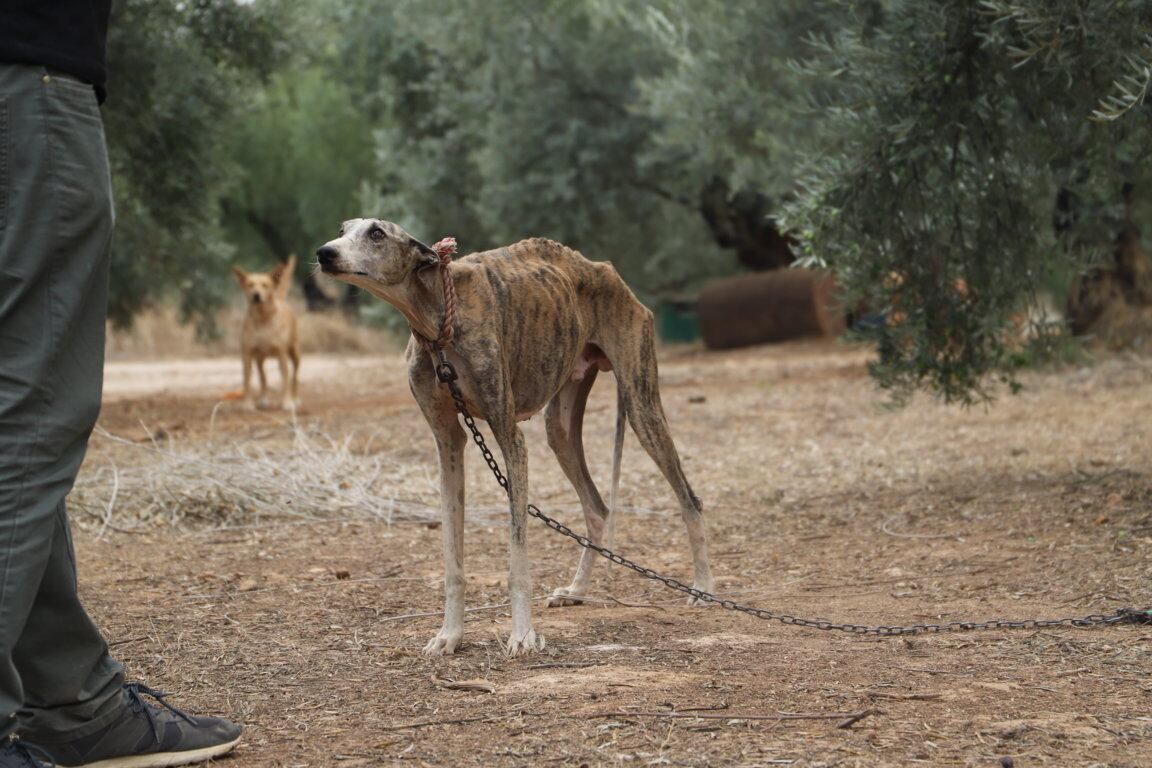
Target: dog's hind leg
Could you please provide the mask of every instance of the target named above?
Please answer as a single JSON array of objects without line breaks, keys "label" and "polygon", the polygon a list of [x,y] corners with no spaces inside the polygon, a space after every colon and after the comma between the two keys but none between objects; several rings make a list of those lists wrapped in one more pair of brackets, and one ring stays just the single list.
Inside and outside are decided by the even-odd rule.
[{"label": "dog's hind leg", "polygon": [[[589,539],[595,544],[604,545],[611,511],[605,504],[588,471],[582,441],[582,428],[586,401],[598,373],[596,367],[590,367],[581,380],[567,382],[549,404],[546,415],[548,441],[563,471],[577,492],[584,514]],[[598,556],[592,550],[583,549],[572,583],[568,587],[556,589],[548,600],[548,607],[558,607],[579,603],[588,591],[593,564]]]},{"label": "dog's hind leg", "polygon": [[[703,521],[702,504],[693,492],[684,474],[676,448],[671,436],[660,398],[655,347],[655,331],[651,312],[637,311],[630,326],[631,332],[627,341],[606,339],[602,345],[611,360],[628,418],[638,439],[672,487],[680,504],[694,560],[694,588],[711,593],[714,587],[709,561],[707,535]],[[700,603],[696,598],[690,598],[689,604]]]}]

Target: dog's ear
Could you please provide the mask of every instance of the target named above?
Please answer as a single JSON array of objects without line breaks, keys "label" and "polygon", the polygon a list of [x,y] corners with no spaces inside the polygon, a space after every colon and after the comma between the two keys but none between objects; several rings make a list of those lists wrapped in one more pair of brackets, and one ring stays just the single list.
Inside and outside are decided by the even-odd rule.
[{"label": "dog's ear", "polygon": [[295,271],[297,260],[295,254],[290,254],[286,262],[280,264],[270,273],[277,290],[277,295],[281,298],[286,298]]},{"label": "dog's ear", "polygon": [[439,262],[439,258],[435,250],[429,246],[418,240],[410,237],[409,244],[417,253],[418,258],[416,268],[416,272],[429,267],[436,266]]},{"label": "dog's ear", "polygon": [[270,275],[274,283],[279,284],[286,276],[290,279],[295,270],[296,262],[296,257],[293,253],[286,261],[279,264],[273,269]]},{"label": "dog's ear", "polygon": [[233,266],[231,270],[238,284],[243,288],[249,273],[237,266]]}]

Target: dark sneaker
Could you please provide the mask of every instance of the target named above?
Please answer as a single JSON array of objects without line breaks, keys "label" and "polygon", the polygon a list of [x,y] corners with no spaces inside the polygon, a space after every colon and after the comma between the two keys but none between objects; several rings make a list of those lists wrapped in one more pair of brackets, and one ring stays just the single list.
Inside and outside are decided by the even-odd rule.
[{"label": "dark sneaker", "polygon": [[[241,726],[226,719],[188,715],[164,701],[165,694],[138,683],[124,685],[125,705],[119,718],[98,732],[66,742],[57,743],[33,742],[35,747],[43,750],[60,768],[163,768],[202,762],[229,752],[240,740]],[[142,694],[151,697],[155,703],[143,699]]]},{"label": "dark sneaker", "polygon": [[53,768],[50,764],[43,762],[34,755],[39,751],[18,740],[5,740],[0,746],[0,768]]}]

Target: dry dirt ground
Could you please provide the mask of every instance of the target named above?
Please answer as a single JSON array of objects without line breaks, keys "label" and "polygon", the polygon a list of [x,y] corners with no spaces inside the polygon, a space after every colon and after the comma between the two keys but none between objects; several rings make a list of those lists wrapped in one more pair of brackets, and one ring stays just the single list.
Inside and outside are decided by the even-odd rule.
[{"label": "dry dirt ground", "polygon": [[[222,766],[522,765],[999,766],[1147,766],[1152,764],[1152,627],[1060,628],[881,638],[797,629],[713,608],[686,608],[675,594],[603,561],[597,566],[592,604],[535,611],[536,626],[549,643],[541,655],[506,660],[498,647],[509,621],[505,602],[505,529],[498,491],[479,457],[469,452],[468,605],[466,644],[455,657],[424,659],[418,651],[437,628],[442,589],[433,444],[409,394],[398,352],[372,357],[305,357],[299,418],[217,403],[238,377],[236,360],[110,365],[105,409],[73,504],[83,595],[130,671],[192,710],[233,715],[248,725],[243,745]],[[1026,375],[1024,393],[969,411],[920,398],[903,410],[889,410],[866,376],[867,350],[813,342],[719,354],[690,349],[666,351],[661,368],[664,403],[688,474],[706,505],[718,591],[754,605],[807,617],[872,624],[1083,615],[1152,604],[1152,366],[1139,358],[1112,358],[1088,367]],[[687,545],[672,495],[630,434],[627,445],[618,550],[681,579],[690,577]],[[572,524],[580,519],[574,496],[548,451],[540,416],[527,423],[534,501]],[[566,584],[578,556],[575,545],[533,522],[535,593]],[[604,488],[610,462],[613,384],[606,375],[592,395],[587,430],[589,464]],[[393,503],[341,495],[360,486]],[[849,713],[866,713],[850,727],[837,728]],[[459,690],[450,681],[482,681]]]}]

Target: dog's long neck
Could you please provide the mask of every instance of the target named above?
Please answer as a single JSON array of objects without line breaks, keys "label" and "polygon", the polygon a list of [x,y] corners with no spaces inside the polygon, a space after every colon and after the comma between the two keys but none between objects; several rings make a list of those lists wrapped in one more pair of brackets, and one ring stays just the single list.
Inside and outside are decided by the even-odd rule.
[{"label": "dog's long neck", "polygon": [[440,280],[438,268],[426,268],[414,273],[407,279],[395,285],[389,286],[381,286],[377,285],[365,286],[370,292],[389,303],[401,312],[413,330],[427,339],[435,339],[439,336],[440,328],[445,310],[443,289]]}]

